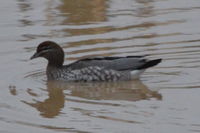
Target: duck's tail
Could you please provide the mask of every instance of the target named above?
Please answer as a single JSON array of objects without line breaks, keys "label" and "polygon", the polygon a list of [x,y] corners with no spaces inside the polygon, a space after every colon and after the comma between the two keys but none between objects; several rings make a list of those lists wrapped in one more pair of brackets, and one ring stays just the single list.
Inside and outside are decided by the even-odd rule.
[{"label": "duck's tail", "polygon": [[138,68],[138,70],[145,69],[152,67],[158,64],[163,60],[161,59],[156,59],[154,60],[150,60],[145,63],[145,64]]},{"label": "duck's tail", "polygon": [[152,67],[158,64],[163,60],[161,59],[156,59],[154,60],[150,60],[148,61],[143,65],[136,70],[131,71],[131,78],[134,79],[138,79],[143,72],[148,68]]}]

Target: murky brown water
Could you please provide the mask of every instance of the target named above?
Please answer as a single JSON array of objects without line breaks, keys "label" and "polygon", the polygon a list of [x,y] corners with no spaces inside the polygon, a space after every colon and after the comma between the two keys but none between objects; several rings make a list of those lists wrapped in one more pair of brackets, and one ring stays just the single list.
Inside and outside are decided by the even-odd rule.
[{"label": "murky brown water", "polygon": [[[108,133],[179,133],[200,132],[200,107],[199,103],[200,99],[200,19],[200,0],[84,0],[6,0],[0,2],[0,34],[1,45],[0,52],[0,90],[0,133],[53,133],[76,132],[83,133],[87,132]],[[73,83],[53,82],[47,83],[44,72],[47,63],[44,59],[40,59],[29,61],[30,57],[39,43],[46,40],[52,40],[57,42],[64,48],[66,55],[66,62],[72,62],[83,57],[87,57],[99,55],[110,55],[114,56],[133,55],[150,55],[150,58],[164,58],[163,62],[157,66],[145,72],[141,78],[141,81],[132,81],[112,83]]]}]

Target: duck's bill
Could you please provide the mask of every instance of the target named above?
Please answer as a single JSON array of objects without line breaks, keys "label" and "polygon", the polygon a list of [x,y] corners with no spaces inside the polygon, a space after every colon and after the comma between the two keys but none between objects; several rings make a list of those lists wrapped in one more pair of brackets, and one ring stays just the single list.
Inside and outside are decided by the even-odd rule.
[{"label": "duck's bill", "polygon": [[35,58],[39,57],[39,53],[36,53],[32,56],[31,56],[30,60],[34,59]]}]

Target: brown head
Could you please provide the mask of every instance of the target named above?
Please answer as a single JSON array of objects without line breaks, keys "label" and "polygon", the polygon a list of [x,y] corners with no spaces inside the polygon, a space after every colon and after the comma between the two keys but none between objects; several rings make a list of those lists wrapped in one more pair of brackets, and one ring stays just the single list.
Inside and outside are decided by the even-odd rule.
[{"label": "brown head", "polygon": [[42,57],[48,60],[48,64],[49,66],[60,67],[63,65],[64,59],[64,52],[62,48],[57,44],[54,42],[50,41],[47,41],[43,42],[38,45],[36,53],[29,59],[33,59],[38,57]]}]

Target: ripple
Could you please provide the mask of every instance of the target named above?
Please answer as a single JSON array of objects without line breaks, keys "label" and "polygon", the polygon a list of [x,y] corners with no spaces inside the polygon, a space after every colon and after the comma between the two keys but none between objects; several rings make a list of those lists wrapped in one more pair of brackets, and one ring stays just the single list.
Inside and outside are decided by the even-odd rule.
[{"label": "ripple", "polygon": [[[200,61],[199,16],[200,8],[199,1],[193,0],[156,0],[100,0],[84,1],[80,0],[72,1],[56,0],[58,1],[46,0],[42,1],[38,0],[31,1],[27,0],[19,0],[15,1],[5,1],[0,3],[2,20],[0,27],[2,33],[0,37],[2,41],[0,56],[1,63],[0,67],[1,73],[0,116],[1,132],[15,132],[19,133],[32,131],[53,133],[58,132],[78,132],[82,133],[89,132],[145,132],[154,133],[155,131],[165,133],[177,131],[182,133],[195,132],[199,132],[199,121],[198,117],[199,113],[200,78],[199,73]],[[26,61],[34,51],[39,43],[46,40],[51,40],[57,42],[63,47],[66,54],[66,64],[82,58],[94,56],[116,56],[139,55],[147,55],[150,59],[161,58],[164,60],[157,66],[147,70],[141,77],[141,81],[133,81],[110,83],[76,83],[47,82],[45,73],[46,61],[40,59],[32,61]]]}]

